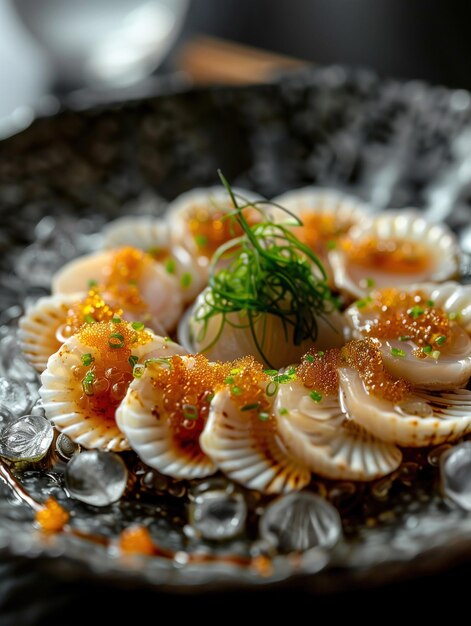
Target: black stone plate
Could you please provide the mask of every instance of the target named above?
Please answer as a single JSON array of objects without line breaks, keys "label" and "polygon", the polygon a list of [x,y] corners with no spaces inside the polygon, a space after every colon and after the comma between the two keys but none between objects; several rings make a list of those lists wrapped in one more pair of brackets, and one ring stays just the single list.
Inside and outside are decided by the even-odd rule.
[{"label": "black stone plate", "polygon": [[[14,322],[23,299],[46,287],[40,279],[32,290],[17,262],[24,248],[38,237],[37,224],[44,216],[53,216],[61,228],[80,228],[84,238],[106,220],[130,213],[159,215],[173,197],[192,187],[217,184],[216,169],[221,168],[230,182],[270,197],[289,189],[311,184],[349,191],[381,207],[419,207],[432,219],[446,220],[459,235],[466,253],[471,249],[471,100],[469,92],[428,86],[422,83],[381,80],[367,71],[349,71],[339,66],[305,71],[272,84],[252,87],[204,89],[82,111],[63,111],[54,117],[36,120],[30,128],[0,144],[0,252],[1,300],[0,325]],[[312,590],[335,590],[440,568],[471,554],[471,517],[437,495],[437,475],[426,469],[415,487],[405,476],[394,500],[377,506],[374,525],[368,522],[368,504],[362,505],[363,491],[356,493],[362,520],[349,535],[349,541],[330,555],[314,555],[304,569],[303,584]],[[126,565],[82,541],[60,538],[49,542],[31,533],[29,521],[12,511],[9,492],[0,485],[0,547],[5,555],[23,555],[61,576],[84,575],[112,582],[181,590],[260,586],[292,582],[297,570],[284,568],[268,579],[221,566],[180,567],[148,567],[146,563]],[[28,479],[35,489],[54,493],[49,477],[33,475]],[[59,261],[75,253],[66,246],[57,253]],[[462,256],[464,279],[470,274],[466,255]]]}]

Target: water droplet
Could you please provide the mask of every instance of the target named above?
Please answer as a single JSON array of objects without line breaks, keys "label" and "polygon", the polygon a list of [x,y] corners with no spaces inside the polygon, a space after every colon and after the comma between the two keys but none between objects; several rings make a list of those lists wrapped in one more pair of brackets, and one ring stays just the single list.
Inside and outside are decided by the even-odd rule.
[{"label": "water droplet", "polygon": [[442,455],[440,459],[442,485],[445,495],[466,510],[471,511],[471,442],[466,442],[452,448],[452,449]]},{"label": "water droplet", "polygon": [[59,433],[56,440],[55,448],[57,452],[64,460],[69,461],[75,454],[79,453],[81,449],[80,445],[74,442],[64,433]]},{"label": "water droplet", "polygon": [[0,376],[0,405],[7,407],[10,412],[16,417],[27,414],[31,409],[34,403],[34,400],[26,384],[20,381],[11,381]]},{"label": "water droplet", "polygon": [[190,519],[192,524],[201,534],[204,538],[212,540],[221,540],[231,538],[242,532],[245,526],[245,522],[247,513],[247,506],[244,497],[238,492],[228,495],[224,490],[216,490],[212,491],[207,491],[197,496],[190,506]]},{"label": "water droplet", "polygon": [[339,514],[335,508],[322,498],[307,492],[301,492],[287,495],[279,498],[269,505],[260,521],[260,534],[262,538],[277,546],[280,552],[285,553],[296,551],[303,551],[316,547],[331,548],[337,543],[342,535],[342,528]]},{"label": "water droplet", "polygon": [[0,455],[14,461],[37,461],[43,458],[48,451],[53,439],[54,433],[51,422],[43,417],[36,415],[29,415],[17,419],[7,424],[0,432]]},{"label": "water droplet", "polygon": [[411,415],[423,418],[429,417],[433,416],[433,408],[428,404],[419,400],[409,400],[398,404],[394,407],[396,411],[402,415]]},{"label": "water droplet", "polygon": [[126,466],[120,457],[114,453],[95,450],[90,450],[74,456],[67,466],[65,473],[65,480],[66,486],[72,497],[88,504],[101,507],[106,506],[120,499],[126,487],[128,474]]}]

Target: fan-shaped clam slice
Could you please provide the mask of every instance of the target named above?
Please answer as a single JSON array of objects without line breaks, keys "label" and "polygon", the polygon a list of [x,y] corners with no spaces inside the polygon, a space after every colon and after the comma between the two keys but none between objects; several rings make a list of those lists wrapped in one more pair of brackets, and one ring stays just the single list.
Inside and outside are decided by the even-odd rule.
[{"label": "fan-shaped clam slice", "polygon": [[217,469],[212,461],[202,450],[199,443],[199,437],[204,427],[209,406],[209,398],[212,393],[211,382],[204,384],[203,380],[211,381],[211,368],[215,373],[222,367],[218,364],[210,363],[203,357],[188,356],[169,362],[155,363],[148,367],[142,377],[132,383],[117,413],[118,423],[134,450],[145,463],[164,474],[181,479],[201,478],[213,474]]},{"label": "fan-shaped clam slice", "polygon": [[211,403],[208,421],[200,438],[200,443],[203,450],[228,477],[248,488],[269,494],[299,490],[310,481],[310,472],[302,463],[294,459],[283,443],[273,416],[263,420],[255,412],[242,410],[231,397],[229,390],[223,389],[216,393]]},{"label": "fan-shaped clam slice", "polygon": [[205,280],[194,259],[186,249],[178,245],[172,245],[170,238],[170,231],[167,221],[147,216],[136,216],[132,217],[123,217],[109,223],[103,231],[104,237],[104,249],[115,249],[120,247],[129,246],[144,251],[164,266],[167,272],[175,276],[178,281],[184,303],[191,302],[203,288]]},{"label": "fan-shaped clam slice", "polygon": [[188,325],[190,341],[195,351],[204,353],[211,360],[228,360],[250,355],[269,366],[277,369],[298,361],[314,344],[318,350],[343,346],[345,321],[339,312],[333,311],[317,318],[318,330],[316,340],[310,339],[302,341],[299,345],[295,345],[292,335],[293,327],[289,325],[285,326],[278,316],[260,313],[253,317],[251,327],[247,311],[229,313],[224,316],[217,314],[207,317],[207,313],[211,310],[211,291],[209,287],[198,296],[193,309],[193,314],[181,322]]},{"label": "fan-shaped clam slice", "polygon": [[396,289],[373,290],[369,297],[353,304],[346,310],[345,317],[351,328],[352,335],[357,338],[370,337],[377,339],[380,344],[384,362],[388,370],[395,376],[404,378],[414,386],[429,389],[448,389],[464,386],[471,376],[471,286],[462,286],[452,281],[441,284],[421,283]]},{"label": "fan-shaped clam slice", "polygon": [[180,346],[155,335],[149,331],[134,329],[130,323],[101,322],[85,326],[76,334],[69,338],[61,348],[49,358],[46,369],[41,376],[42,385],[40,392],[46,416],[53,421],[57,428],[66,434],[75,442],[85,447],[117,451],[130,448],[116,423],[115,412],[133,378],[133,367],[148,358],[166,357],[183,351]]},{"label": "fan-shaped clam slice", "polygon": [[[167,215],[169,227],[173,244],[185,247],[197,261],[200,267],[206,270],[213,254],[220,245],[241,234],[240,227],[229,219],[224,217],[235,209],[226,189],[222,185],[208,188],[198,188],[182,194],[169,204]],[[258,195],[243,189],[233,188],[240,206],[261,199]],[[262,219],[260,214],[252,208],[248,208],[246,212],[246,218],[254,224]]]},{"label": "fan-shaped clam slice", "polygon": [[[295,235],[317,253],[325,262],[327,258],[327,251],[335,245],[338,238],[346,234],[352,226],[363,223],[371,214],[371,207],[356,198],[331,189],[326,189],[310,186],[299,189],[291,190],[273,199],[273,202],[287,209],[302,221],[303,225],[294,227],[293,231]],[[275,214],[276,221],[292,223],[294,219],[280,209],[276,209]]]},{"label": "fan-shaped clam slice", "polygon": [[48,296],[39,299],[26,313],[19,321],[18,341],[24,356],[40,374],[46,367],[48,358],[59,349],[65,339],[62,334],[61,330],[72,306],[87,294],[82,293],[66,295]]},{"label": "fan-shaped clam slice", "polygon": [[383,399],[368,392],[358,373],[352,368],[341,368],[339,372],[342,402],[352,419],[371,433],[385,441],[408,447],[417,447],[433,445],[454,441],[471,431],[471,391],[464,389],[438,392],[414,391],[397,403]]},{"label": "fan-shaped clam slice", "polygon": [[429,280],[438,282],[447,280],[458,274],[458,245],[454,235],[446,225],[428,222],[419,213],[411,210],[386,211],[361,225],[353,227],[337,248],[329,252],[329,261],[333,269],[335,285],[342,291],[354,297],[361,298],[366,295],[372,286],[381,287]]},{"label": "fan-shaped clam slice", "polygon": [[176,324],[182,312],[182,296],[177,279],[166,271],[163,265],[155,261],[148,255],[137,249],[128,247],[115,250],[96,253],[74,260],[63,267],[53,279],[52,288],[54,294],[67,294],[87,290],[91,281],[97,283],[107,301],[123,309],[123,314],[126,319],[143,321],[157,332],[170,331]]},{"label": "fan-shaped clam slice", "polygon": [[401,464],[402,454],[394,444],[384,442],[372,435],[346,416],[340,405],[338,396],[317,394],[313,398],[312,391],[299,382],[280,385],[274,407],[274,412],[280,436],[290,453],[313,472],[331,479],[369,481],[382,477],[394,471]]}]

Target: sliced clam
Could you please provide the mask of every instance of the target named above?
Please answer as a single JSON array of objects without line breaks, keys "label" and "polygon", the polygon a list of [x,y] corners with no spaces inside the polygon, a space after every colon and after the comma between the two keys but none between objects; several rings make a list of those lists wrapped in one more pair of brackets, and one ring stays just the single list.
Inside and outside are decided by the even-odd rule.
[{"label": "sliced clam", "polygon": [[364,297],[372,287],[396,286],[410,282],[429,281],[441,282],[458,275],[458,260],[459,248],[455,237],[446,225],[429,222],[417,212],[412,210],[400,211],[386,211],[360,225],[353,227],[337,248],[329,252],[329,261],[333,269],[335,285],[342,291],[351,296],[358,298]]},{"label": "sliced clam", "polygon": [[213,462],[200,447],[199,438],[206,422],[213,387],[218,380],[222,383],[229,373],[231,367],[208,362],[203,356],[186,356],[150,364],[141,378],[133,382],[117,413],[118,424],[126,436],[132,448],[146,464],[164,474],[181,479],[201,478],[213,474],[217,468]]},{"label": "sliced clam", "polygon": [[61,348],[50,357],[46,369],[41,376],[42,385],[40,393],[47,418],[53,421],[57,428],[75,442],[85,447],[117,451],[130,448],[116,423],[115,412],[133,378],[133,372],[145,359],[170,356],[183,351],[178,345],[154,335],[151,331],[134,328],[131,323],[102,322],[87,325],[67,340]]},{"label": "sliced clam", "polygon": [[[235,209],[226,189],[222,185],[208,188],[197,188],[183,194],[170,203],[167,214],[172,243],[186,248],[196,260],[205,275],[212,256],[218,247],[241,234],[241,228],[226,216]],[[244,206],[249,202],[260,200],[260,196],[243,189],[233,188],[240,206]],[[261,214],[250,206],[246,211],[246,217],[250,222],[255,223],[261,220]]]},{"label": "sliced clam", "polygon": [[358,372],[351,368],[343,368],[339,370],[341,396],[344,407],[350,416],[356,423],[384,441],[403,446],[412,447],[430,446],[455,441],[471,431],[471,391],[464,389],[437,392],[413,391],[397,401],[391,401],[369,393]]},{"label": "sliced clam", "polygon": [[274,413],[279,433],[285,446],[292,456],[315,473],[331,479],[369,481],[382,477],[394,471],[401,463],[402,455],[399,449],[393,444],[382,441],[368,432],[346,416],[340,405],[338,395],[326,395],[314,393],[299,382],[280,385],[274,407]]},{"label": "sliced clam", "polygon": [[410,382],[413,386],[430,389],[449,389],[464,386],[471,376],[471,286],[462,286],[454,282],[447,282],[442,284],[422,283],[395,289],[372,290],[369,297],[356,302],[347,309],[345,316],[351,328],[352,335],[357,338],[371,337],[377,339],[381,347],[384,363],[391,373]]},{"label": "sliced clam", "polygon": [[212,308],[211,289],[207,288],[198,297],[193,308],[193,314],[184,323],[188,324],[190,340],[195,351],[204,353],[211,360],[228,360],[250,355],[269,366],[277,369],[299,360],[314,344],[318,350],[344,345],[344,320],[342,314],[336,311],[317,317],[318,330],[316,339],[309,338],[296,345],[293,339],[293,325],[284,324],[280,317],[265,313],[255,313],[250,319],[247,311],[222,314],[207,315]]},{"label": "sliced clam", "polygon": [[167,221],[147,216],[133,216],[120,218],[108,224],[104,230],[104,248],[111,249],[128,246],[144,251],[164,266],[167,272],[175,276],[178,281],[184,303],[191,302],[204,287],[204,279],[192,256],[184,247],[177,245],[172,245],[169,226]]},{"label": "sliced clam", "polygon": [[254,411],[244,411],[235,401],[228,389],[223,389],[216,393],[211,403],[208,421],[200,438],[201,448],[229,478],[247,487],[267,494],[282,493],[299,490],[310,481],[310,470],[299,461],[294,459],[280,437],[275,419],[271,414],[263,415],[263,419]]},{"label": "sliced clam", "polygon": [[52,284],[53,294],[68,294],[89,289],[91,282],[98,285],[106,300],[123,309],[123,314],[126,319],[143,321],[157,332],[167,332],[174,328],[181,314],[183,308],[181,291],[176,277],[167,271],[164,266],[145,253],[134,248],[128,247],[115,250],[96,253],[77,259],[69,263],[56,274]]},{"label": "sliced clam", "polygon": [[72,306],[87,294],[82,293],[77,294],[61,295],[40,298],[26,313],[19,321],[18,339],[20,347],[25,357],[40,374],[45,369],[49,357],[59,349],[65,339],[63,335],[62,330]]}]

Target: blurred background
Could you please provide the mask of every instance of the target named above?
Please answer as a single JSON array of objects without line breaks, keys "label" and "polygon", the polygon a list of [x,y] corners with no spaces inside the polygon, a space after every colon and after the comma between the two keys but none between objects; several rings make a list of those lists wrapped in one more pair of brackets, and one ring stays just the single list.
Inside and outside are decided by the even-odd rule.
[{"label": "blurred background", "polygon": [[27,125],[35,113],[52,113],[58,106],[57,96],[78,106],[94,100],[104,101],[148,94],[196,83],[257,82],[296,68],[302,63],[359,65],[369,67],[383,76],[420,79],[459,88],[471,88],[471,77],[467,63],[471,46],[467,32],[466,3],[446,3],[442,0],[268,0],[73,0],[0,0],[0,136],[6,136]]}]

